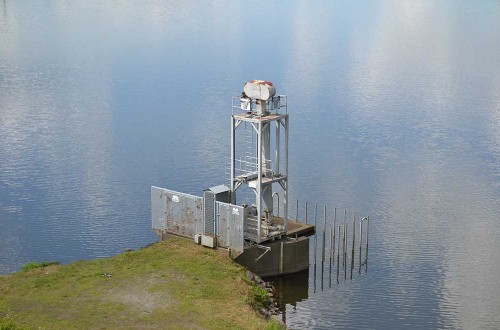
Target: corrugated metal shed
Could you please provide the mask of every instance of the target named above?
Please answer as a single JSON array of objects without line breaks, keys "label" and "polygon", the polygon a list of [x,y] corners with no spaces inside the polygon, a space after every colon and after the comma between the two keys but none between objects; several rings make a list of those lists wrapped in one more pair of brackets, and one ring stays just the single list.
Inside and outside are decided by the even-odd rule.
[{"label": "corrugated metal shed", "polygon": [[219,185],[204,190],[204,234],[216,234],[217,230],[217,222],[215,218],[215,202],[219,202],[230,203],[230,188],[225,185]]}]

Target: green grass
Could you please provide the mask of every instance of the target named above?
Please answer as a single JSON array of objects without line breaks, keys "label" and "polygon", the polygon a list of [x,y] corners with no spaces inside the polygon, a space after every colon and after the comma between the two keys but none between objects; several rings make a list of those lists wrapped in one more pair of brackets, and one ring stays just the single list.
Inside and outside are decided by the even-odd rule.
[{"label": "green grass", "polygon": [[39,263],[35,261],[33,262],[32,262],[25,264],[22,268],[23,271],[26,271],[37,268],[42,268],[53,265],[57,265],[61,264],[57,261],[47,262],[48,261],[43,261]]},{"label": "green grass", "polygon": [[0,330],[15,329],[126,329],[146,328],[151,329],[184,329],[188,328],[219,329],[281,329],[279,322],[265,320],[253,309],[266,302],[262,293],[246,279],[244,269],[230,260],[227,255],[195,245],[189,240],[174,238],[137,251],[126,252],[110,258],[77,262],[67,265],[44,263],[31,263],[23,267],[23,271],[13,274],[0,276]]},{"label": "green grass", "polygon": [[257,286],[253,286],[249,291],[247,295],[247,303],[256,310],[258,310],[261,308],[268,308],[269,302],[269,298],[267,294],[266,290],[263,289]]}]

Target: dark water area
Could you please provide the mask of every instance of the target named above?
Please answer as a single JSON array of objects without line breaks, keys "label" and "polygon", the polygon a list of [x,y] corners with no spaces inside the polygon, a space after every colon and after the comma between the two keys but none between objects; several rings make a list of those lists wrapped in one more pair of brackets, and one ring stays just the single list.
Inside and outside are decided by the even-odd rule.
[{"label": "dark water area", "polygon": [[312,201],[370,216],[370,250],[368,270],[329,286],[314,277],[314,269],[274,281],[282,293],[283,315],[291,328],[366,328],[389,329],[412,328],[475,328],[492,329],[500,327],[500,227],[498,216],[500,209],[500,2],[495,0],[474,1],[278,1],[274,2],[108,1],[0,1],[0,273],[11,273],[33,260],[56,260],[66,263],[76,260],[105,257],[155,241],[150,218],[150,185],[196,194],[224,181],[225,158],[229,157],[231,97],[240,93],[244,82],[255,78],[274,82],[279,93],[289,95],[290,133],[290,198]]}]

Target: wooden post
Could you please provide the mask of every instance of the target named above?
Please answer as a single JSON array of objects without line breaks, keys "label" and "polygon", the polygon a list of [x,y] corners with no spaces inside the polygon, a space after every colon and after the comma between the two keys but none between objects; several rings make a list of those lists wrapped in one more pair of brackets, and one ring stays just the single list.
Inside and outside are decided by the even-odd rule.
[{"label": "wooden post", "polygon": [[322,260],[324,263],[325,259],[325,249],[326,241],[325,243],[326,237],[326,204],[324,207],[324,217],[323,234],[323,240],[322,245],[323,243],[322,250]]}]

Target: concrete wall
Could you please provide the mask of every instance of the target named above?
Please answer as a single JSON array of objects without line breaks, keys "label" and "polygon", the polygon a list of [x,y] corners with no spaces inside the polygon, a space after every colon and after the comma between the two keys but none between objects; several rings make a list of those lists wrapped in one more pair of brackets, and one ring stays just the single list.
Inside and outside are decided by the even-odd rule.
[{"label": "concrete wall", "polygon": [[[246,267],[259,276],[270,276],[293,273],[309,268],[309,241],[308,237],[300,237],[297,239],[285,238],[278,241],[263,243],[262,245],[272,248],[257,261],[256,259],[266,251],[262,248],[252,247],[247,249],[239,256],[234,260]],[[281,263],[281,245],[283,242],[283,259]]]}]

